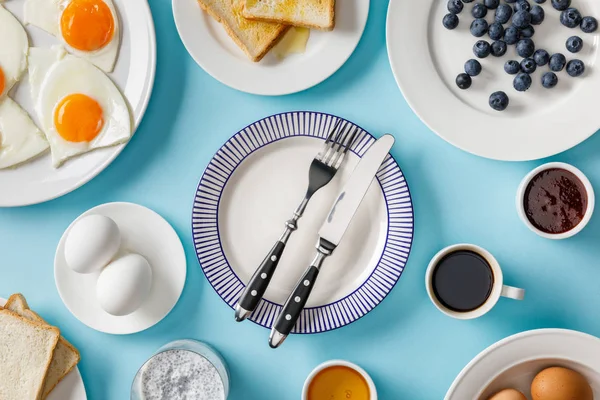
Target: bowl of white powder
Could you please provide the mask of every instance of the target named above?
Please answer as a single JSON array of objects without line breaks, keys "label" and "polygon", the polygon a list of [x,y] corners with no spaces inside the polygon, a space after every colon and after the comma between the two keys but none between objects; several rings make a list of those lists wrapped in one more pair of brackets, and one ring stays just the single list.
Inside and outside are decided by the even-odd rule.
[{"label": "bowl of white powder", "polygon": [[183,400],[187,399],[208,400],[226,400],[229,392],[229,375],[224,360],[214,349],[203,343],[193,340],[179,340],[168,344],[159,349],[139,370],[132,385],[131,400]]}]

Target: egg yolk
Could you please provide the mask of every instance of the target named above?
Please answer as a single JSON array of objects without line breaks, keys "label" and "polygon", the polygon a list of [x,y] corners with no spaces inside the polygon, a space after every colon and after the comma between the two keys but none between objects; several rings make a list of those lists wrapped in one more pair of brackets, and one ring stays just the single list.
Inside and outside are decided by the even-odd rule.
[{"label": "egg yolk", "polygon": [[114,34],[115,24],[114,18],[110,9],[104,1],[100,0],[72,0],[67,6],[63,12],[61,18],[61,29],[62,35],[67,44],[76,49],[82,51],[94,51],[102,48],[112,40]]},{"label": "egg yolk", "polygon": [[5,87],[5,78],[3,70],[0,67],[0,95],[3,94]]},{"label": "egg yolk", "polygon": [[60,101],[54,113],[54,124],[60,136],[64,139],[70,142],[90,142],[99,134],[103,127],[104,123],[102,107],[97,101],[84,94],[73,94],[66,97]]}]

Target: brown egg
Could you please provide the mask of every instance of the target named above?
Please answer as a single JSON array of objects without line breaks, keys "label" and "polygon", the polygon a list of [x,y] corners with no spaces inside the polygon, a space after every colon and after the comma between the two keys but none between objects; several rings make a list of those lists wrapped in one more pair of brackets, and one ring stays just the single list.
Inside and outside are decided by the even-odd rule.
[{"label": "brown egg", "polygon": [[525,396],[520,392],[514,389],[504,389],[490,397],[488,400],[527,400]]},{"label": "brown egg", "polygon": [[566,368],[558,367],[552,367],[542,370],[534,379],[531,386],[531,394],[533,400],[593,400],[593,392],[588,382],[580,373]]}]

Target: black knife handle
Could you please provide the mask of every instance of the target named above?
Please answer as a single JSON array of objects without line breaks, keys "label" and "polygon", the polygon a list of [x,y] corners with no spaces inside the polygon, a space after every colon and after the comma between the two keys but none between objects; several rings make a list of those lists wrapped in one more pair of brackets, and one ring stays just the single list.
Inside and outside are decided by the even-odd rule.
[{"label": "black knife handle", "polygon": [[311,293],[319,273],[319,268],[312,264],[300,280],[292,293],[284,305],[273,328],[282,335],[287,336],[293,329]]},{"label": "black knife handle", "polygon": [[260,301],[263,297],[272,278],[285,248],[285,243],[278,241],[267,255],[253,275],[238,301],[238,304],[244,309],[250,311],[254,311]]}]

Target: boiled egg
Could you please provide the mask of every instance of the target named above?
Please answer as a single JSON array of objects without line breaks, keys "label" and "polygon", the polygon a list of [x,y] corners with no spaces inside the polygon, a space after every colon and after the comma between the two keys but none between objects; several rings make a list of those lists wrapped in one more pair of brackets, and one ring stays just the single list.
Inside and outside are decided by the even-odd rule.
[{"label": "boiled egg", "polygon": [[27,34],[25,30],[18,20],[7,10],[0,4],[0,98],[4,97],[8,92],[20,78],[27,67],[27,58],[29,47],[29,43]]},{"label": "boiled egg", "polygon": [[118,55],[120,42],[119,21],[115,8],[111,0],[28,0],[24,7],[24,17],[25,23],[36,26],[57,37],[71,53],[87,60],[107,72],[112,72]]},{"label": "boiled egg", "polygon": [[88,215],[76,221],[69,231],[65,239],[64,254],[67,265],[74,271],[79,273],[86,274],[99,271],[103,268],[114,258],[118,251],[121,243],[121,237],[119,228],[115,222],[111,218],[101,215]]},{"label": "boiled egg", "polygon": [[520,392],[514,389],[503,389],[489,398],[488,400],[527,400],[527,398]]},{"label": "boiled egg", "polygon": [[584,376],[573,370],[561,367],[552,367],[543,370],[536,375],[531,385],[531,394],[533,400],[593,400],[593,392],[588,382]]},{"label": "boiled egg", "polygon": [[0,169],[6,168],[18,165],[31,159],[46,151],[49,146],[43,134],[32,121],[28,114],[8,96],[0,97]]},{"label": "boiled egg", "polygon": [[32,97],[40,125],[50,145],[54,167],[58,167],[70,158],[93,150],[123,143],[130,139],[132,134],[129,108],[124,98],[113,82],[100,70],[86,60],[66,53],[62,46],[49,49],[41,48],[31,48],[29,58],[29,77]]},{"label": "boiled egg", "polygon": [[148,296],[152,285],[152,270],[147,260],[142,256],[138,254],[128,254],[114,261],[104,268],[99,277],[97,282],[96,291],[97,299],[101,307],[108,313],[115,316],[123,316],[128,315],[139,309]]}]

